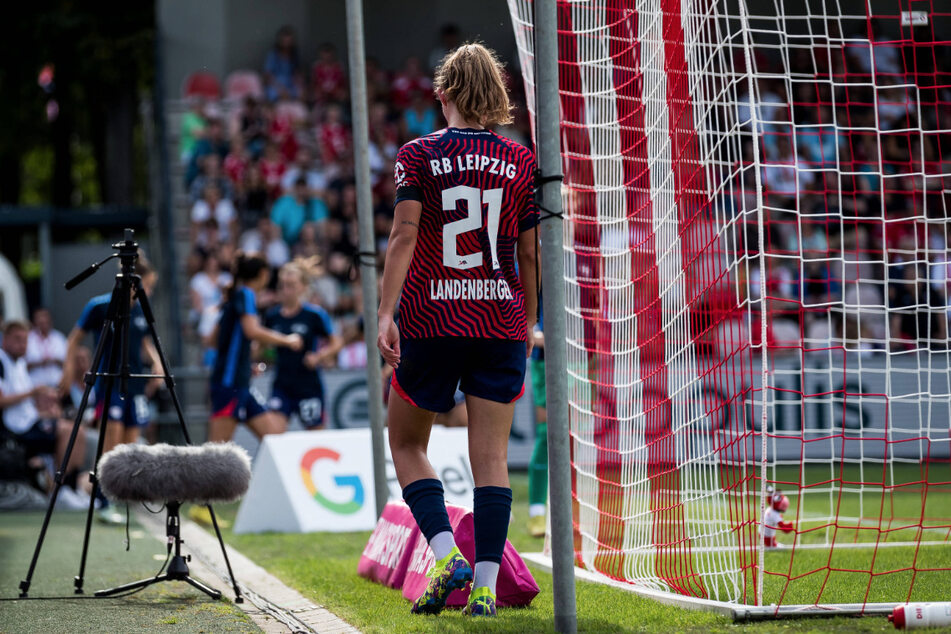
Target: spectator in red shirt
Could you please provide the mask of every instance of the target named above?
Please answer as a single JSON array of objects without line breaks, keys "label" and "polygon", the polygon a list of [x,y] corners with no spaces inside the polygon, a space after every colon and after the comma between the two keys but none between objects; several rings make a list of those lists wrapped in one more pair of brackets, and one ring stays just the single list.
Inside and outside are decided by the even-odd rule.
[{"label": "spectator in red shirt", "polygon": [[270,140],[276,142],[285,162],[293,160],[299,147],[294,134],[300,122],[295,119],[298,115],[296,107],[286,108],[276,107],[274,111],[270,126],[269,135]]},{"label": "spectator in red shirt", "polygon": [[319,49],[318,58],[313,65],[311,75],[311,86],[314,99],[317,103],[338,102],[345,102],[347,98],[347,79],[342,66],[337,58],[335,47],[329,43],[324,43]]},{"label": "spectator in red shirt", "polygon": [[249,152],[245,145],[243,137],[239,134],[234,137],[231,144],[231,150],[224,160],[223,167],[225,174],[233,185],[238,189],[242,185],[245,173],[251,162],[251,157]]},{"label": "spectator in red shirt", "polygon": [[329,104],[325,111],[323,121],[317,128],[316,133],[317,141],[320,145],[324,164],[330,164],[340,160],[349,153],[351,145],[351,137],[350,132],[344,124],[342,108],[336,104]]},{"label": "spectator in red shirt", "polygon": [[410,105],[412,97],[415,92],[432,93],[432,80],[422,72],[422,66],[418,57],[408,57],[403,69],[394,79],[392,83],[390,96],[392,105],[396,108],[402,110]]},{"label": "spectator in red shirt", "polygon": [[286,169],[286,163],[280,151],[277,143],[272,140],[266,144],[263,158],[259,162],[259,168],[268,192],[269,199],[273,201],[280,195],[282,178]]}]

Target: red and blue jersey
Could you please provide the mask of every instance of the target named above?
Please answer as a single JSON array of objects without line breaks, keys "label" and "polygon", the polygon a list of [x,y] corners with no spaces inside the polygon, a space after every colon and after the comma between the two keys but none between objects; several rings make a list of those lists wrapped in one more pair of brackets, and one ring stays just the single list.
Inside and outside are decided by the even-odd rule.
[{"label": "red and blue jersey", "polygon": [[400,297],[399,322],[401,336],[412,339],[443,337],[490,338],[523,341],[527,338],[523,290],[517,274],[516,249],[519,233],[533,228],[539,220],[533,197],[534,155],[529,149],[488,130],[447,128],[407,143],[399,151],[395,167],[397,201],[414,200],[422,204],[417,244]]}]

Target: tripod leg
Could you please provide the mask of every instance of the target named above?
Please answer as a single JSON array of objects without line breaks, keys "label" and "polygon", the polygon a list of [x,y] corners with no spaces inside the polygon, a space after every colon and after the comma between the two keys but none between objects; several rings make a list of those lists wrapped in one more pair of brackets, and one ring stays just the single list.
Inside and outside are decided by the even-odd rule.
[{"label": "tripod leg", "polygon": [[[98,474],[98,465],[104,449],[109,413],[109,406],[115,386],[117,372],[120,362],[127,359],[127,348],[129,312],[129,283],[126,275],[118,275],[104,323],[104,328],[111,326],[108,369],[105,377],[102,414],[99,423],[99,435],[94,463],[91,475],[92,488],[90,504],[87,514],[79,571],[74,580],[74,592],[80,595],[83,591],[84,577],[96,495],[99,491]],[[117,357],[117,344],[119,349],[120,357]],[[119,384],[125,384],[123,379]],[[128,367],[123,369],[127,373]]]},{"label": "tripod leg", "polygon": [[219,600],[222,596],[221,592],[206,585],[187,575],[183,580],[189,584],[207,594],[215,600]]},{"label": "tripod leg", "polygon": [[216,536],[220,545],[227,569],[235,594],[235,603],[243,603],[243,598],[239,587],[234,576],[223,538],[217,520],[216,515],[210,503],[207,507],[209,510]]},{"label": "tripod leg", "polygon": [[[155,326],[154,316],[148,296],[141,285],[141,279],[137,276],[132,276],[132,282],[135,288],[135,297],[139,302],[149,327],[150,334],[161,363],[167,387],[172,399],[184,438],[187,444],[192,444],[185,421],[184,411],[175,389],[175,383],[163,348]],[[235,594],[235,603],[243,603],[243,598],[233,573],[220,529],[213,508],[208,505],[216,535],[221,548],[229,575]]]},{"label": "tripod leg", "polygon": [[108,589],[96,591],[93,596],[100,597],[104,597],[139,589],[150,585],[168,580],[166,573],[155,577],[144,579]]},{"label": "tripod leg", "polygon": [[74,592],[82,595],[83,589],[85,568],[88,554],[88,549],[96,497],[99,491],[98,474],[98,464],[103,452],[107,430],[109,405],[114,387],[113,368],[114,363],[110,363],[110,369],[105,381],[104,400],[99,422],[99,433],[93,469],[90,473],[90,479],[92,483],[91,497],[86,519],[84,536],[79,571],[74,580]]},{"label": "tripod leg", "polygon": [[[26,577],[19,584],[20,598],[27,598],[32,579],[45,538],[53,510],[70,460],[77,436],[82,426],[82,422],[95,381],[95,377],[104,355],[108,335],[112,322],[106,321],[103,325],[90,370],[86,375],[84,392],[74,420],[73,426],[59,470],[55,477],[55,485],[41,527]],[[115,302],[115,290],[111,301]]]}]

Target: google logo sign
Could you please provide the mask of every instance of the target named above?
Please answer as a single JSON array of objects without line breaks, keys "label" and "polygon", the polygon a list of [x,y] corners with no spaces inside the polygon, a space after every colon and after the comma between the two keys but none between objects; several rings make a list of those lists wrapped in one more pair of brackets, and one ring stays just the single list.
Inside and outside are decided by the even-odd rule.
[{"label": "google logo sign", "polygon": [[304,454],[301,460],[301,477],[308,492],[319,504],[334,512],[341,514],[354,514],[364,505],[364,489],[358,475],[337,475],[333,477],[335,484],[339,487],[353,487],[353,493],[351,501],[341,503],[332,501],[320,493],[314,483],[311,473],[313,467],[316,462],[323,459],[329,459],[336,462],[340,459],[340,453],[327,448],[320,447],[311,449]]}]

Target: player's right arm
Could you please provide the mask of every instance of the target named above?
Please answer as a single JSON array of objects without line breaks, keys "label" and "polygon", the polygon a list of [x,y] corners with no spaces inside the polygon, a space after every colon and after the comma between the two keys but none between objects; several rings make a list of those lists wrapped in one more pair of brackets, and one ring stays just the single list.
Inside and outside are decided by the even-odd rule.
[{"label": "player's right arm", "polygon": [[[519,280],[523,289],[527,331],[526,336],[527,357],[531,355],[535,340],[534,327],[538,319],[538,280],[539,250],[537,226],[539,219],[531,179],[526,179],[521,194],[519,217],[519,232],[516,250]],[[535,160],[530,158],[528,174],[534,173]]]},{"label": "player's right arm", "polygon": [[535,230],[524,230],[519,234],[517,246],[517,257],[520,282],[523,288],[524,302],[526,313],[527,337],[527,356],[530,356],[534,345],[534,327],[537,321],[538,292],[537,285],[537,269],[538,247]]},{"label": "player's right arm", "polygon": [[[86,335],[88,330],[99,323],[97,311],[98,306],[95,298],[86,304],[76,324],[71,331],[67,339],[67,349],[63,367],[62,377],[58,387],[61,395],[66,395],[69,391],[75,364],[76,355],[81,344]],[[94,372],[98,370],[91,368]]]},{"label": "player's right arm", "polygon": [[259,318],[256,314],[243,314],[240,323],[245,336],[254,341],[269,345],[287,347],[293,350],[300,350],[303,345],[303,341],[299,334],[293,334],[285,335],[265,327],[261,325]]},{"label": "player's right arm", "polygon": [[60,393],[64,394],[68,392],[70,385],[71,378],[73,374],[76,354],[86,333],[76,325],[71,331],[67,340],[67,349],[63,367],[62,377],[58,388]]},{"label": "player's right arm", "polygon": [[[262,325],[255,303],[255,296],[251,290],[245,287],[233,291],[236,295],[229,300],[238,317],[238,322],[245,337],[254,342],[269,345],[286,347],[296,351],[303,347],[303,339],[297,334],[286,335],[270,329]],[[219,354],[224,353],[219,348]]]},{"label": "player's right arm", "polygon": [[377,343],[385,361],[394,368],[398,366],[400,358],[399,333],[394,320],[396,305],[416,247],[422,206],[419,201],[406,199],[398,202],[395,208],[393,225],[387,247],[382,283],[380,307],[378,313],[379,334]]}]

